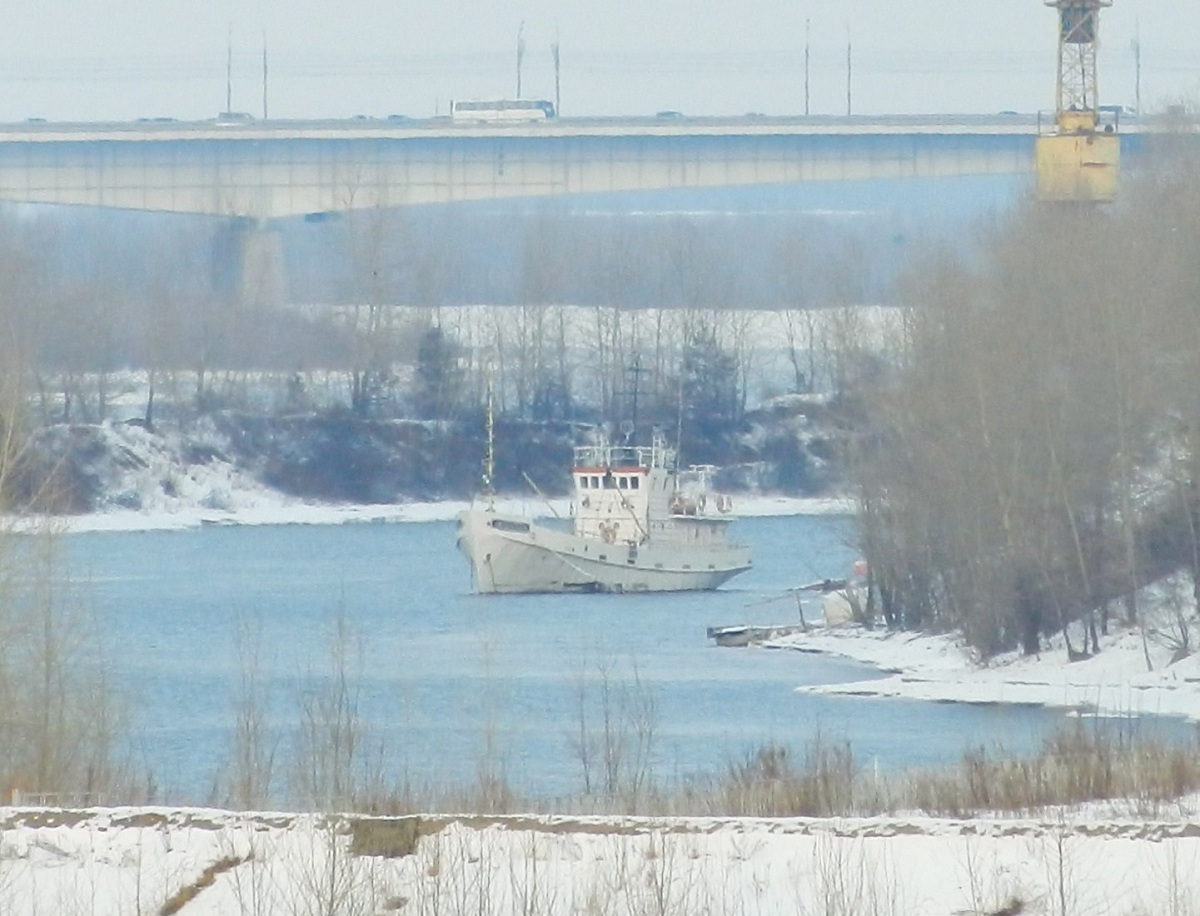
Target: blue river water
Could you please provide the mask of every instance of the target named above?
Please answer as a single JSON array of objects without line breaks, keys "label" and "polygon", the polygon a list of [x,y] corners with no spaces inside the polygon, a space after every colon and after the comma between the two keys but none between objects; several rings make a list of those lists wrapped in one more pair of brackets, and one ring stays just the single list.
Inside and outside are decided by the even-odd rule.
[{"label": "blue river water", "polygon": [[603,717],[605,685],[612,717],[629,732],[649,733],[654,777],[665,782],[721,771],[768,742],[786,745],[800,755],[814,737],[851,743],[858,761],[890,769],[950,762],[968,746],[998,742],[1012,750],[1026,750],[1062,721],[1061,714],[1041,709],[951,705],[796,694],[797,685],[851,681],[874,676],[873,670],[845,660],[799,652],[717,648],[706,637],[708,625],[797,622],[796,605],[785,589],[813,579],[844,576],[855,558],[852,523],[843,517],[795,517],[739,519],[731,534],[753,548],[755,567],[717,592],[661,595],[482,596],[471,594],[468,565],[455,549],[455,528],[450,522],[299,526],[216,526],[176,531],[71,534],[65,538],[72,571],[107,640],[115,682],[128,699],[135,764],[151,774],[172,802],[205,802],[228,765],[243,672],[254,671],[265,694],[279,771],[285,773],[304,705],[332,676],[331,647],[338,620],[352,636],[345,662],[369,748],[382,754],[388,781],[447,788],[472,783],[483,769],[502,773],[519,791],[541,796],[564,796],[582,791],[581,722],[593,737]]}]

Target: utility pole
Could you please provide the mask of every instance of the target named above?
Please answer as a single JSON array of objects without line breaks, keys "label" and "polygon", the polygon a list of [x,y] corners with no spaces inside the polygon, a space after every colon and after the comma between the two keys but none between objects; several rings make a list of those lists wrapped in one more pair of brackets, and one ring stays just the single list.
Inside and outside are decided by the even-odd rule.
[{"label": "utility pole", "polygon": [[1140,20],[1135,19],[1135,37],[1133,41],[1133,47],[1135,63],[1135,113],[1140,116],[1141,112],[1141,55],[1140,32]]},{"label": "utility pole", "polygon": [[263,116],[264,121],[268,119],[268,67],[267,44],[266,36],[264,30],[263,39],[263,51],[262,68],[263,90],[263,100],[262,104]]},{"label": "utility pole", "polygon": [[804,113],[806,117],[810,114],[810,70],[811,48],[811,19],[806,17],[806,34],[804,64]]},{"label": "utility pole", "polygon": [[561,112],[560,83],[560,47],[557,35],[551,46],[555,77],[555,115],[559,116]]},{"label": "utility pole", "polygon": [[522,21],[519,27],[517,39],[516,64],[516,99],[522,98],[522,66],[525,48],[525,43],[523,35],[524,25],[524,21]]},{"label": "utility pole", "polygon": [[846,71],[847,75],[846,82],[846,113],[848,117],[852,115],[852,50],[851,33],[848,25],[847,30]]}]

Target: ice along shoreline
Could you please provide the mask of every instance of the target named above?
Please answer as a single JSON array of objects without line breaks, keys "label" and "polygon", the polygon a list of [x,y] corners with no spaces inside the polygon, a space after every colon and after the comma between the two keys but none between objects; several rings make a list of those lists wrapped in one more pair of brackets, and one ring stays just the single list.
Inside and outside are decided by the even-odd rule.
[{"label": "ice along shoreline", "polygon": [[886,677],[856,682],[798,687],[796,691],[820,695],[904,699],[946,703],[1027,705],[1068,710],[1080,715],[1131,718],[1142,716],[1175,717],[1200,723],[1200,654],[1175,660],[1176,648],[1154,624],[1154,619],[1167,612],[1170,603],[1161,594],[1156,604],[1146,604],[1145,633],[1138,627],[1115,628],[1101,640],[1101,651],[1084,660],[1069,661],[1060,635],[1037,656],[1026,656],[1014,650],[981,663],[956,636],[867,629],[857,626],[831,628],[817,627],[765,643],[770,647],[836,655],[873,666],[886,673]]}]

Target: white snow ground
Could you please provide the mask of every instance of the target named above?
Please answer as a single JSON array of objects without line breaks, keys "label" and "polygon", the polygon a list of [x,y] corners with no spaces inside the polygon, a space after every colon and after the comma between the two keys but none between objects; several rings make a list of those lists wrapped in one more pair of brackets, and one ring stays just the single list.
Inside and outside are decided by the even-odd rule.
[{"label": "white snow ground", "polygon": [[10,810],[0,815],[0,912],[100,916],[163,913],[209,916],[281,914],[596,914],[714,916],[1051,913],[1056,914],[1179,914],[1196,912],[1200,828],[1186,819],[1098,821],[1096,815],[996,821],[896,817],[860,819],[678,819],[515,817],[424,818],[413,849],[414,821],[329,818],[295,814],[238,814],[213,810],[116,809],[78,812]]},{"label": "white snow ground", "polygon": [[[893,697],[944,702],[1033,704],[1112,716],[1165,715],[1200,721],[1200,655],[1193,654],[1175,661],[1181,624],[1188,627],[1193,650],[1200,635],[1200,621],[1192,611],[1182,623],[1175,618],[1176,595],[1191,583],[1180,578],[1144,592],[1140,604],[1146,627],[1128,627],[1114,619],[1109,635],[1100,637],[1101,651],[1087,659],[1070,663],[1061,635],[1038,657],[1011,652],[980,664],[956,637],[861,629],[857,627],[819,628],[771,641],[770,646],[836,654],[866,662],[891,673],[885,679],[798,688],[806,692],[858,696]],[[1074,633],[1076,649],[1082,642],[1082,633]]]}]

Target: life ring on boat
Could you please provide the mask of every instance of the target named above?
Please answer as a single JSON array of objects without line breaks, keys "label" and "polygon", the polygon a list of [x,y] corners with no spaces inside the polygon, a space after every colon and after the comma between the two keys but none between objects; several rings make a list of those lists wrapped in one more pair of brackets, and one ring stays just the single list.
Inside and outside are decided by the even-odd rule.
[{"label": "life ring on boat", "polygon": [[581,499],[581,505],[584,509],[590,507],[590,497],[586,496]]},{"label": "life ring on boat", "polygon": [[600,527],[600,531],[604,542],[611,544],[615,542],[616,532],[615,526],[603,524]]},{"label": "life ring on boat", "polygon": [[704,511],[706,504],[706,498],[705,494],[701,493],[698,498],[698,506],[700,511]]},{"label": "life ring on boat", "polygon": [[733,505],[731,496],[723,494],[716,495],[716,506],[719,512],[724,513],[729,513],[732,509]]}]

